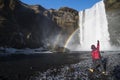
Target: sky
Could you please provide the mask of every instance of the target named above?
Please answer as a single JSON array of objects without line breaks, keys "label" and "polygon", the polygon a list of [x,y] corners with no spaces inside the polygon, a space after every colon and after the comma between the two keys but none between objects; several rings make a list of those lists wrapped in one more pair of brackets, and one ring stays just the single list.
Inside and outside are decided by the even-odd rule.
[{"label": "sky", "polygon": [[67,7],[72,8],[78,11],[80,11],[91,7],[96,3],[100,1],[101,0],[20,0],[23,2],[27,4],[34,5],[38,4],[39,5],[40,5],[47,9],[53,8],[54,9],[59,9],[61,7]]}]

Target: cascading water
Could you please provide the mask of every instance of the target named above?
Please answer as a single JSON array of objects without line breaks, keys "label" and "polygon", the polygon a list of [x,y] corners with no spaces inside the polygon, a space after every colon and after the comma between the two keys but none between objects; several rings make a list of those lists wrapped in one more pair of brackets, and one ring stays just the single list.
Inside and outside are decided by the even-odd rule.
[{"label": "cascading water", "polygon": [[100,42],[100,50],[110,50],[110,42],[109,44],[110,37],[109,39],[108,25],[106,16],[104,3],[105,2],[101,1],[97,3],[92,7],[92,8],[84,10],[85,11],[80,11],[79,13],[80,21],[79,19],[80,33],[80,42],[81,48],[79,49],[84,50],[90,50],[90,46],[93,44],[97,45],[96,44],[98,39]]}]

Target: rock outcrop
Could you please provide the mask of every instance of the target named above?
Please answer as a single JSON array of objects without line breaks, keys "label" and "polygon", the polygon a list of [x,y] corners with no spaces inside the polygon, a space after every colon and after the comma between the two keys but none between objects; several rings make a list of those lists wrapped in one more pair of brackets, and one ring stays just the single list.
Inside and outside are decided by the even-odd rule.
[{"label": "rock outcrop", "polygon": [[51,39],[55,39],[55,37],[61,30],[61,28],[54,22],[48,17],[44,15],[44,12],[47,11],[46,9],[39,5],[29,5],[25,4],[18,0],[0,0],[0,46],[5,47],[23,48],[29,47],[27,48],[33,48],[42,47],[48,43],[49,44],[53,44],[51,40]]},{"label": "rock outcrop", "polygon": [[104,3],[105,1],[106,10],[108,10],[119,9],[120,7],[120,0],[105,0]]},{"label": "rock outcrop", "polygon": [[115,45],[120,46],[120,22],[119,24],[120,18],[120,0],[105,0],[106,10],[108,22],[109,29],[110,35],[110,37],[112,45]]},{"label": "rock outcrop", "polygon": [[19,0],[0,0],[0,47],[4,47],[23,48],[35,48],[48,46],[54,48],[59,46],[63,47],[65,43],[71,34],[77,29],[78,25],[78,11],[75,10],[67,7],[60,8],[59,10],[51,9],[48,10],[39,5],[29,5],[24,3]]},{"label": "rock outcrop", "polygon": [[59,46],[65,45],[66,42],[75,30],[78,29],[79,25],[78,24],[79,18],[78,11],[75,10],[71,8],[66,7],[62,7],[58,10],[52,9],[47,10],[49,11],[51,15],[50,16],[53,22],[54,21],[57,25],[61,26],[59,27],[62,28],[62,31],[59,37],[60,37],[59,40],[58,45],[61,45]]},{"label": "rock outcrop", "polygon": [[51,15],[52,13],[52,20],[58,24],[66,33],[67,34],[69,35],[70,34],[78,28],[78,19],[79,19],[78,15],[78,11],[75,10],[67,7],[63,7],[58,10],[50,9],[49,11]]}]

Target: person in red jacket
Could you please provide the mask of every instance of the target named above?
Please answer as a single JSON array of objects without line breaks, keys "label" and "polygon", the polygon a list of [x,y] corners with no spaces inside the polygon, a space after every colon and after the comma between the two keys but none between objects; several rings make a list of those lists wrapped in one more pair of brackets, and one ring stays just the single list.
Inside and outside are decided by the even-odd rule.
[{"label": "person in red jacket", "polygon": [[100,47],[100,43],[98,39],[97,41],[97,46],[93,45],[91,45],[91,49],[92,49],[91,53],[93,64],[93,69],[90,69],[91,73],[92,72],[99,69],[97,68],[100,68],[102,70],[103,70],[103,66],[101,60]]},{"label": "person in red jacket", "polygon": [[97,43],[97,47],[94,46],[96,45],[91,45],[92,52],[91,53],[93,61],[96,60],[97,60],[101,59],[100,50],[99,52],[100,44],[98,39]]}]

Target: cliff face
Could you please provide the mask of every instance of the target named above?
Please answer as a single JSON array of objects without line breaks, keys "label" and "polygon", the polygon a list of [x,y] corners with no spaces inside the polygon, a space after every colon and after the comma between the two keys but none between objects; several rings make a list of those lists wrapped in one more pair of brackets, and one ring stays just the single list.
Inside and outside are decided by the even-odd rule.
[{"label": "cliff face", "polygon": [[111,42],[114,46],[115,45],[119,46],[120,44],[120,21],[119,23],[120,19],[120,0],[105,0],[106,10],[108,22],[109,29]]},{"label": "cliff face", "polygon": [[106,8],[106,10],[108,10],[119,9],[120,7],[120,0],[104,0]]},{"label": "cliff face", "polygon": [[79,19],[78,15],[78,11],[75,10],[67,7],[63,7],[58,10],[50,9],[49,11],[51,15],[52,13],[52,20],[58,24],[66,33],[67,34],[69,35],[70,34],[78,28],[78,19]]},{"label": "cliff face", "polygon": [[[0,46],[6,47],[23,48],[27,48],[25,47],[31,48],[44,47],[42,46],[49,45],[53,46],[56,45],[60,45],[56,43],[58,43],[62,43],[63,46],[68,37],[73,32],[77,29],[78,25],[78,12],[75,10],[65,7],[58,10],[56,10],[52,9],[48,10],[39,5],[29,5],[25,4],[18,0],[0,0],[0,38]],[[56,41],[56,40],[58,37],[59,34],[60,35],[59,38],[60,39],[62,40],[57,40],[57,42]]]},{"label": "cliff face", "polygon": [[[53,21],[58,25],[59,25],[62,30],[60,37],[58,42],[60,46],[64,46],[66,42],[75,30],[78,29],[78,24],[79,18],[78,11],[75,10],[71,8],[66,7],[62,7],[58,10],[53,9],[47,10],[50,12],[51,16],[50,16],[52,21]],[[57,48],[59,47],[56,46],[57,51],[58,49]]]},{"label": "cliff face", "polygon": [[46,9],[38,5],[31,6],[23,3],[18,0],[0,0],[0,32],[0,46],[9,47],[22,48],[27,47],[31,48],[42,47],[46,44],[51,42],[50,38],[55,38],[54,36],[58,34],[60,31],[61,30],[59,26],[52,21],[47,17],[44,14],[44,13],[46,10]]}]

